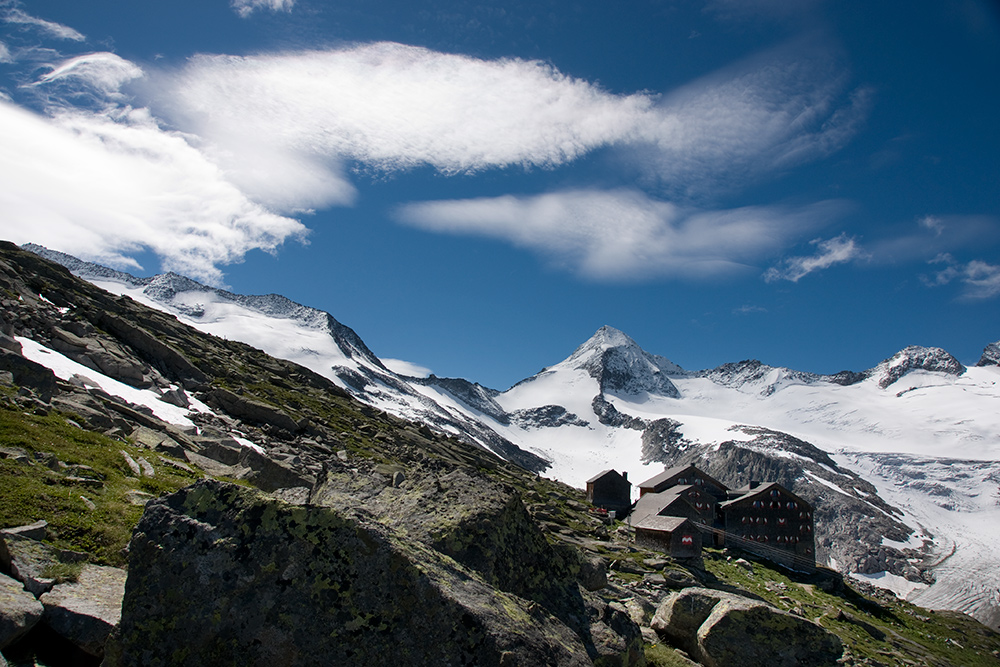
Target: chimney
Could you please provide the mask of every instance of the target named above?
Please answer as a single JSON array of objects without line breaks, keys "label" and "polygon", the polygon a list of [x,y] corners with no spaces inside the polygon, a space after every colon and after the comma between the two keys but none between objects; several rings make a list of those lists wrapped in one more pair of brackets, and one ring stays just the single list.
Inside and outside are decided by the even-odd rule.
[{"label": "chimney", "polygon": [[748,486],[751,490],[756,488],[759,487],[761,483],[760,480],[750,480]]},{"label": "chimney", "polygon": [[628,481],[627,473],[628,472],[624,471],[622,472],[622,476],[625,481]]}]

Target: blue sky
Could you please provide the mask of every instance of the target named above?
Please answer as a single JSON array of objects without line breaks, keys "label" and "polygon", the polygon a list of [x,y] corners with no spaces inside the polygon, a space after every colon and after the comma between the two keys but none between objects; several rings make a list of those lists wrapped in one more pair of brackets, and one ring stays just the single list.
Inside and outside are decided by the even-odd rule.
[{"label": "blue sky", "polygon": [[171,270],[242,293],[279,293],[330,313],[356,330],[377,354],[502,389],[564,357],[605,323],[623,330],[648,350],[693,370],[748,358],[819,373],[869,368],[908,344],[941,346],[971,364],[1000,331],[1000,8],[983,0],[904,2],[741,0],[510,3],[269,0],[126,1],[0,0],[0,236],[18,243],[34,242],[143,275]]}]

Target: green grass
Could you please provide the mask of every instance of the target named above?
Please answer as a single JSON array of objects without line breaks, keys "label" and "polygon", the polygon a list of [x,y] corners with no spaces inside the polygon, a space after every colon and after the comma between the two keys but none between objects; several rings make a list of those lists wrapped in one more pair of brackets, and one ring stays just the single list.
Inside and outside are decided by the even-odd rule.
[{"label": "green grass", "polygon": [[[28,463],[8,457],[0,460],[0,527],[12,527],[32,523],[40,519],[49,522],[51,544],[57,547],[87,553],[92,561],[101,564],[121,566],[125,563],[124,549],[143,511],[143,507],[129,503],[128,492],[139,491],[158,496],[178,489],[195,481],[197,476],[164,464],[153,451],[140,449],[97,433],[86,431],[75,425],[69,415],[56,412],[43,416],[26,413],[11,405],[0,407],[0,447],[23,449],[28,453]],[[73,465],[85,465],[91,468],[86,474],[104,481],[102,485],[69,479],[66,474],[50,469],[50,465],[59,468],[55,461]],[[135,458],[143,456],[153,465],[156,475],[152,477],[134,478],[122,454],[122,449]],[[84,498],[96,507],[91,510]]]},{"label": "green grass", "polygon": [[[780,609],[790,611],[794,609],[838,635],[856,658],[865,658],[889,666],[924,665],[953,665],[957,667],[996,666],[1000,660],[993,652],[1000,650],[1000,634],[991,631],[970,617],[951,612],[931,612],[888,595],[877,600],[865,597],[850,587],[850,581],[841,591],[827,592],[816,585],[816,578],[782,571],[759,562],[754,563],[752,573],[722,557],[717,550],[706,550],[705,568],[721,582],[754,593]],[[857,621],[870,625],[878,632],[884,633],[884,640],[875,637]],[[840,610],[851,616],[851,620],[838,620]]]}]

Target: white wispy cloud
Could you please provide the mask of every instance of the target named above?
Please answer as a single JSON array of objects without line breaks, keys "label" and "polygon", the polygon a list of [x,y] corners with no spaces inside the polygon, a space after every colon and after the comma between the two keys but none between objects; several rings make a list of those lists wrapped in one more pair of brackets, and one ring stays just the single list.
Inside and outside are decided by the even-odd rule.
[{"label": "white wispy cloud", "polygon": [[55,65],[51,71],[39,78],[33,87],[45,89],[43,94],[49,102],[64,106],[70,105],[62,96],[73,99],[72,104],[79,105],[81,96],[85,95],[97,101],[99,106],[115,103],[126,99],[119,91],[125,83],[143,76],[143,70],[133,63],[109,52],[96,52],[73,57]]},{"label": "white wispy cloud", "polygon": [[816,271],[823,270],[835,265],[855,260],[865,255],[854,238],[842,235],[827,240],[817,239],[809,242],[817,248],[815,255],[792,257],[784,260],[782,268],[773,267],[764,273],[764,277],[767,282],[773,282],[779,280],[785,280],[796,282],[807,275]]},{"label": "white wispy cloud", "polygon": [[[860,103],[844,102],[842,77],[833,69],[791,61],[788,50],[779,50],[700,81],[662,100],[652,93],[612,94],[593,83],[566,75],[547,63],[515,59],[486,60],[393,43],[373,43],[335,49],[240,56],[195,56],[179,69],[142,68],[111,53],[88,53],[57,63],[33,85],[53,116],[50,127],[72,132],[44,136],[54,146],[56,136],[71,142],[71,154],[82,144],[99,147],[98,162],[119,170],[124,155],[136,166],[136,179],[155,202],[206,199],[203,213],[254,221],[228,250],[213,257],[194,228],[186,229],[196,250],[186,254],[172,250],[181,236],[176,209],[164,205],[148,219],[162,222],[164,244],[111,234],[107,252],[125,257],[134,247],[153,247],[171,267],[187,262],[198,276],[219,282],[218,266],[238,259],[247,247],[271,247],[303,228],[283,215],[352,203],[358,194],[351,180],[357,170],[396,171],[428,166],[446,175],[474,174],[491,168],[556,169],[603,147],[617,146],[673,203],[632,191],[570,190],[537,197],[426,203],[405,208],[401,216],[412,224],[454,233],[480,232],[532,249],[590,278],[617,279],[672,275],[718,275],[757,261],[817,226],[799,209],[752,207],[721,211],[685,204],[687,194],[827,154],[846,141],[862,114]],[[164,165],[190,162],[202,178],[188,178]],[[153,194],[152,173],[165,173],[164,194]],[[138,136],[157,141],[155,149],[136,149]],[[125,204],[108,204],[113,220]],[[89,235],[90,253],[98,252],[96,235]],[[108,190],[110,179],[101,179],[94,191]],[[93,197],[81,209],[97,210]]]},{"label": "white wispy cloud", "polygon": [[36,17],[26,13],[21,7],[21,3],[9,1],[0,4],[0,20],[9,23],[30,26],[50,36],[58,39],[82,42],[87,39],[83,34],[72,28],[61,24]]},{"label": "white wispy cloud", "polygon": [[8,46],[4,42],[0,41],[0,63],[14,63],[14,58]]},{"label": "white wispy cloud", "polygon": [[425,367],[408,361],[389,358],[380,358],[380,361],[390,370],[398,374],[413,377],[417,377],[422,378],[427,377],[431,374],[431,370]]},{"label": "white wispy cloud", "polygon": [[273,250],[286,239],[299,237],[306,231],[299,221],[269,213],[224,179],[222,172],[178,134],[163,131],[143,110],[125,110],[115,117],[88,113],[63,112],[53,118],[42,117],[0,101],[0,183],[0,210],[5,211],[0,223],[3,237],[18,243],[32,241],[90,259],[121,266],[136,265],[132,255],[147,248],[161,257],[164,268],[220,285],[223,278],[219,266],[238,261],[251,249]]},{"label": "white wispy cloud", "polygon": [[866,244],[873,262],[886,264],[919,261],[927,261],[944,254],[965,249],[976,249],[1000,243],[1000,220],[996,216],[976,215],[926,214],[913,222],[908,222],[889,236]]},{"label": "white wispy cloud", "polygon": [[274,11],[291,11],[295,3],[295,0],[231,0],[230,5],[240,17],[246,18],[259,9],[264,9]]},{"label": "white wispy cloud", "polygon": [[873,91],[866,88],[848,89],[845,74],[828,60],[796,43],[757,56],[671,92],[659,101],[636,135],[636,142],[628,148],[638,151],[636,157],[648,178],[674,194],[697,196],[724,188],[737,188],[778,171],[830,155],[844,146],[855,134],[868,115]]},{"label": "white wispy cloud", "polygon": [[925,283],[932,286],[946,285],[957,281],[963,285],[962,297],[968,300],[983,300],[1000,296],[1000,265],[990,264],[981,260],[974,260],[964,263],[956,261],[954,257],[946,253],[933,259],[930,264],[942,264],[946,266],[934,274],[932,278],[924,278]]},{"label": "white wispy cloud", "polygon": [[[654,93],[612,94],[593,83],[566,75],[547,63],[514,59],[485,60],[394,43],[372,43],[335,49],[248,56],[198,56],[177,72],[150,74],[151,105],[177,125],[205,139],[205,147],[236,183],[261,202],[287,210],[349,202],[354,193],[344,174],[345,161],[373,170],[395,171],[429,166],[447,174],[469,174],[492,168],[557,168],[602,147],[619,146],[627,160],[673,194],[715,187],[828,154],[846,142],[864,115],[864,90],[845,97],[842,75],[815,58],[804,64],[795,63],[792,48],[780,49],[696,83],[660,101]],[[283,169],[271,169],[277,159]]]},{"label": "white wispy cloud", "polygon": [[594,280],[645,280],[664,276],[711,277],[739,271],[786,244],[788,240],[829,221],[840,209],[838,202],[826,202],[803,208],[767,207],[747,207],[728,210],[701,210],[654,199],[636,190],[595,191],[573,190],[528,197],[510,196],[454,201],[412,203],[397,210],[398,220],[429,231],[480,235],[502,239],[550,258],[559,266]]}]

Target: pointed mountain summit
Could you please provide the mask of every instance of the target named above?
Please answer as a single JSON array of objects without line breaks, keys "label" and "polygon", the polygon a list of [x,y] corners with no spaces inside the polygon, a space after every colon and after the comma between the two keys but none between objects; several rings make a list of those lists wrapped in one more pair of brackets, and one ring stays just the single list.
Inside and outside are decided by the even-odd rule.
[{"label": "pointed mountain summit", "polygon": [[586,370],[589,375],[598,381],[602,393],[637,395],[646,393],[679,399],[680,393],[668,376],[686,374],[681,368],[666,358],[648,353],[626,334],[610,326],[603,326],[587,341],[575,350],[573,354],[560,365]]}]

